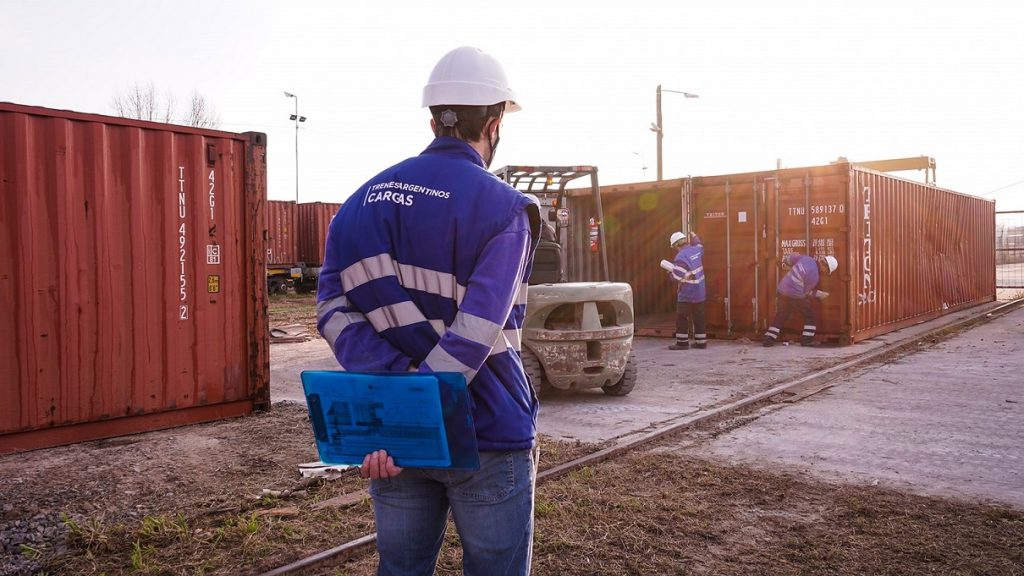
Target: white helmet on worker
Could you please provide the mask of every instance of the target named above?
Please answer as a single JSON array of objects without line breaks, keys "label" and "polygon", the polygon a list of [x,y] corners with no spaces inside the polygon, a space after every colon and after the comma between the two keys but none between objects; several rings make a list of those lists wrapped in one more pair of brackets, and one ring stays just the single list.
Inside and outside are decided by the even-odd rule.
[{"label": "white helmet on worker", "polygon": [[829,274],[832,274],[836,270],[838,266],[838,262],[836,258],[832,256],[825,256],[824,260],[828,266]]},{"label": "white helmet on worker", "polygon": [[504,69],[496,59],[478,48],[465,46],[453,49],[443,56],[435,66],[423,90],[422,107],[446,105],[489,106],[505,102],[505,112],[515,112],[522,108],[516,103],[516,97],[509,85]]},{"label": "white helmet on worker", "polygon": [[674,247],[678,244],[682,243],[686,239],[686,235],[680,231],[676,231],[671,234],[670,239],[670,247]]}]

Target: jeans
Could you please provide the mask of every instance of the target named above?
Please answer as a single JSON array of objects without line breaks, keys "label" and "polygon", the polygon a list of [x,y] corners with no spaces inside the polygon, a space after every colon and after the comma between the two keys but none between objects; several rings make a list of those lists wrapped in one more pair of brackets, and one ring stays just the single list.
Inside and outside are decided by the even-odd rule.
[{"label": "jeans", "polygon": [[370,481],[370,493],[374,501],[379,559],[378,575],[385,576],[433,575],[451,510],[463,549],[463,573],[468,576],[529,575],[532,556],[534,503],[538,451],[533,449],[507,452],[480,452],[481,468],[476,471],[461,471],[407,468],[394,478]]}]

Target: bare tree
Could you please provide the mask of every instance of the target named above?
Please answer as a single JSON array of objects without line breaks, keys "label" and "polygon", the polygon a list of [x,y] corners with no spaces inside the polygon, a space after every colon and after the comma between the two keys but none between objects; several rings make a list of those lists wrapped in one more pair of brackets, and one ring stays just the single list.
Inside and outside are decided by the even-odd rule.
[{"label": "bare tree", "polygon": [[[136,83],[125,92],[114,96],[111,105],[117,115],[122,117],[168,123],[179,121],[175,112],[176,101],[173,95],[168,91],[161,97],[152,83],[144,86]],[[219,115],[198,91],[194,91],[191,98],[188,111],[180,116],[180,122],[186,126],[216,128],[220,122]]]},{"label": "bare tree", "polygon": [[185,124],[190,126],[197,127],[215,128],[219,126],[220,120],[219,115],[207,102],[203,96],[194,90],[190,102],[189,110],[185,119]]}]

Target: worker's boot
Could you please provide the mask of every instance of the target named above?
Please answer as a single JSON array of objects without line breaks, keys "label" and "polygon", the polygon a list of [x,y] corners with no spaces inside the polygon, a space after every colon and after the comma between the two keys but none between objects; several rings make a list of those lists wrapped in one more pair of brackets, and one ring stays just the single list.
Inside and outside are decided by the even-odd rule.
[{"label": "worker's boot", "polygon": [[776,344],[776,340],[772,338],[768,337],[765,337],[762,341],[762,346],[765,347],[771,347],[775,345]]},{"label": "worker's boot", "polygon": [[669,350],[688,350],[690,346],[689,347],[689,342],[680,342],[676,342],[668,347]]}]

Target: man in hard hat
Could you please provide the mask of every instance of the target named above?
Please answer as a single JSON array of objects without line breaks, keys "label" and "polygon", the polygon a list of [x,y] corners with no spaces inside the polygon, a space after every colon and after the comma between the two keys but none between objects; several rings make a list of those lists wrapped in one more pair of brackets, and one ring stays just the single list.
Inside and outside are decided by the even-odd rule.
[{"label": "man in hard hat", "polygon": [[422,105],[430,109],[433,140],[421,154],[400,162],[368,180],[341,208],[329,227],[325,261],[318,285],[318,327],[344,370],[367,372],[461,372],[468,383],[481,466],[476,472],[402,468],[382,449],[366,455],[360,473],[369,480],[375,511],[380,574],[432,574],[451,511],[462,542],[464,574],[528,574],[532,552],[538,400],[521,364],[520,351],[528,279],[539,234],[539,209],[528,198],[487,171],[498,145],[503,114],[520,110],[500,62],[478,48],[460,47],[445,54],[435,66],[423,91]]},{"label": "man in hard hat", "polygon": [[824,299],[830,294],[817,289],[822,272],[831,275],[837,268],[839,263],[834,256],[826,256],[820,260],[791,251],[783,260],[783,266],[790,269],[778,284],[777,293],[777,313],[771,325],[763,336],[763,346],[768,347],[772,346],[778,341],[781,330],[790,314],[794,310],[800,313],[804,320],[803,330],[800,341],[802,346],[815,346],[816,315],[810,298]]},{"label": "man in hard hat", "polygon": [[704,251],[700,238],[694,233],[687,234],[677,231],[670,235],[670,248],[678,249],[673,262],[673,267],[669,272],[670,277],[678,283],[677,295],[675,343],[669,346],[669,350],[686,350],[690,348],[690,339],[693,338],[693,349],[705,349],[707,345],[705,304],[706,294],[706,286],[702,260]]}]

